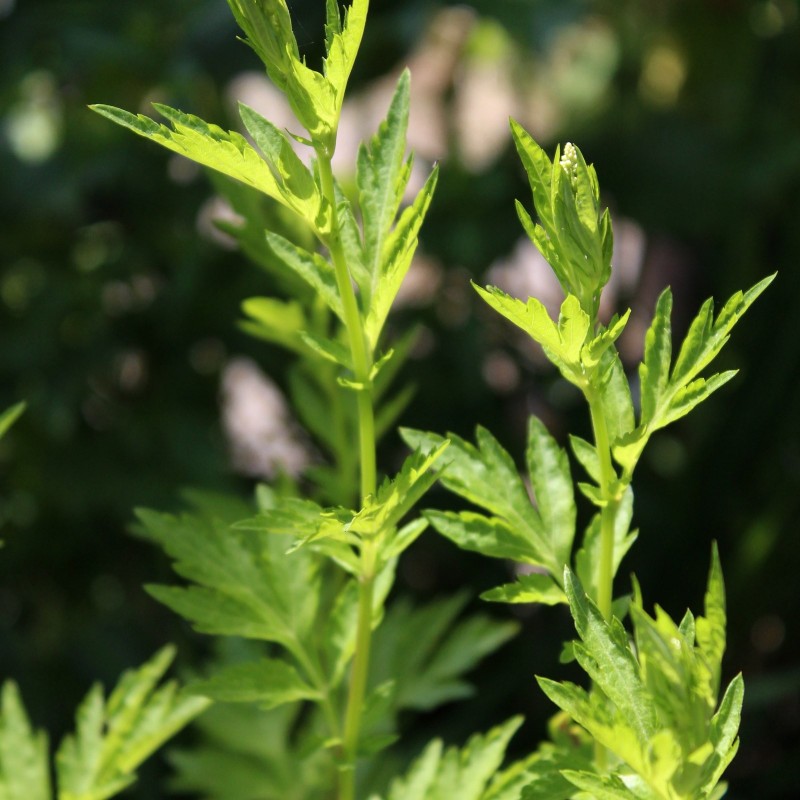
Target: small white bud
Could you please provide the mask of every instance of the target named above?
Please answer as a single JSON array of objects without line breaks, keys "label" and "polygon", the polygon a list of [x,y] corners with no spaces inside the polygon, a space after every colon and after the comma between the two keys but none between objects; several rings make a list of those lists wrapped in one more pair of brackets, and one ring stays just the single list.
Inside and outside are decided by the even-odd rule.
[{"label": "small white bud", "polygon": [[574,189],[577,179],[577,175],[578,159],[576,147],[570,142],[566,142],[560,161],[560,165],[567,174]]}]

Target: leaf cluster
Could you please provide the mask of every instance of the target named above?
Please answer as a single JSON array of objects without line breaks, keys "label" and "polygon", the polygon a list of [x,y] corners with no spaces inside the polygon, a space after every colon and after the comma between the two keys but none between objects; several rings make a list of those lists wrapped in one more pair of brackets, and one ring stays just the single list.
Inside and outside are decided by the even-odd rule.
[{"label": "leaf cluster", "polygon": [[[463,748],[450,747],[445,749],[441,740],[433,740],[411,766],[407,774],[392,783],[384,800],[446,800],[455,796],[466,800],[513,800],[519,796],[518,769],[500,770],[508,742],[522,723],[522,719],[516,717],[482,735],[476,733]],[[377,795],[370,800],[383,800]]]},{"label": "leaf cluster", "polygon": [[227,0],[237,22],[246,35],[246,40],[264,64],[271,80],[285,94],[300,122],[314,141],[324,141],[332,151],[347,82],[363,35],[369,0],[354,0],[342,18],[337,0],[326,0],[326,55],[321,73],[309,68],[301,58],[292,26],[289,10],[285,0]]},{"label": "leaf cluster", "polygon": [[608,208],[601,213],[599,185],[594,167],[587,164],[580,150],[571,143],[567,143],[562,154],[558,147],[552,162],[544,151],[518,123],[511,120],[512,136],[528,177],[535,207],[540,223],[534,223],[522,204],[517,201],[517,213],[528,236],[553,269],[565,294],[577,297],[582,308],[592,318],[596,317],[601,291],[610,278],[613,235]]},{"label": "leaf cluster", "polygon": [[[607,279],[611,232],[607,212],[598,217],[599,189],[595,172],[571,144],[552,163],[530,136],[512,122],[514,137],[529,178],[541,224],[535,227],[519,206],[523,225],[553,267],[566,295],[556,320],[536,297],[522,301],[494,288],[474,287],[488,304],[537,342],[560,373],[585,395],[595,441],[570,436],[571,453],[591,480],[576,485],[597,509],[585,530],[580,548],[574,549],[577,512],[569,457],[535,417],[529,421],[524,478],[509,453],[483,427],[476,430],[476,446],[450,433],[447,465],[441,464],[441,484],[480,510],[424,512],[434,528],[462,548],[527,566],[515,582],[484,592],[483,599],[515,603],[569,604],[579,640],[565,646],[564,658],[577,660],[592,682],[591,690],[539,677],[540,687],[595,745],[594,755],[582,761],[581,750],[553,737],[523,767],[531,779],[520,796],[525,800],[554,800],[565,797],[640,800],[719,797],[725,790],[720,778],[735,754],[743,688],[741,676],[734,679],[719,702],[720,666],[725,644],[724,590],[718,556],[714,550],[704,617],[688,614],[677,624],[658,606],[654,618],[645,613],[637,583],[632,597],[613,598],[613,581],[623,557],[639,534],[630,528],[633,515],[632,475],[651,434],[684,416],[736,374],[728,370],[705,377],[703,373],[727,342],[733,326],[772,280],[770,276],[746,292],[735,293],[715,318],[711,299],[702,305],[672,363],[671,294],[667,288],[659,298],[640,364],[638,410],[616,346],[631,312],[602,323],[597,316],[599,292]],[[404,429],[406,443],[425,452],[446,440],[436,434]],[[629,612],[633,626],[632,642],[620,621]]]},{"label": "leaf cluster", "polygon": [[[194,694],[243,708],[214,711],[203,724],[211,740],[198,751],[184,751],[176,757],[181,787],[208,787],[203,758],[249,764],[243,775],[258,775],[261,797],[322,797],[339,760],[342,730],[339,722],[347,688],[347,675],[355,653],[359,595],[355,580],[343,580],[326,570],[326,558],[334,559],[347,573],[356,573],[358,539],[347,529],[358,520],[361,535],[396,524],[431,473],[424,463],[439,458],[414,454],[395,479],[384,483],[375,502],[358,515],[341,509],[324,511],[311,501],[287,498],[247,519],[232,523],[239,516],[208,496],[193,496],[194,509],[177,516],[150,511],[139,511],[139,534],[160,545],[173,558],[175,571],[190,583],[182,586],[149,586],[148,591],[203,633],[253,641],[244,658],[215,667],[208,678],[197,678],[186,688]],[[481,616],[455,621],[464,604],[459,598],[416,608],[402,601],[383,609],[393,578],[397,552],[414,540],[426,523],[420,520],[395,528],[383,552],[374,598],[375,656],[364,714],[364,755],[386,747],[397,739],[398,716],[401,710],[428,711],[472,692],[463,675],[507,640],[517,630],[513,623],[497,624]],[[283,770],[275,770],[276,750],[254,752],[223,732],[239,719],[244,726],[276,726],[285,733],[280,758],[305,765],[309,779],[300,795],[297,785],[284,796]],[[315,710],[301,712],[305,701]]]},{"label": "leaf cluster", "polygon": [[517,584],[499,588],[485,595],[486,599],[504,599],[509,602],[533,602],[558,603],[566,600],[560,585],[564,562],[569,559],[575,534],[576,512],[571,474],[567,456],[537,418],[532,417],[529,422],[526,461],[529,479],[539,505],[532,505],[527,489],[510,455],[485,428],[477,429],[477,447],[453,434],[444,439],[436,434],[404,429],[401,434],[410,446],[423,449],[440,447],[444,441],[450,441],[446,466],[441,476],[441,484],[490,513],[426,511],[425,516],[439,532],[463,548],[492,557],[509,559],[541,570],[521,577]]},{"label": "leaf cluster", "polygon": [[[571,683],[539,678],[539,684],[547,696],[615,757],[614,768],[606,773],[572,769],[561,772],[570,783],[592,796],[625,800],[654,800],[662,798],[709,798],[719,796],[721,776],[739,748],[737,736],[743,696],[743,682],[739,674],[718,700],[720,667],[725,645],[725,621],[724,590],[718,555],[714,548],[706,595],[704,616],[695,618],[689,610],[677,624],[658,606],[654,618],[643,610],[641,594],[637,587],[630,610],[633,627],[632,642],[616,617],[607,621],[585,593],[578,579],[568,570],[565,576],[566,590],[579,641],[572,643],[575,658],[593,682],[591,693]],[[532,800],[539,796],[532,790],[522,797]]]},{"label": "leaf cluster", "polygon": [[64,738],[56,754],[56,792],[51,786],[47,736],[31,727],[16,684],[11,681],[4,682],[0,707],[0,796],[13,800],[104,800],[121,792],[135,781],[135,769],[157,749],[209,705],[206,699],[188,694],[173,681],[158,684],[175,655],[173,647],[165,647],[149,661],[137,669],[126,672],[108,698],[104,699],[102,687],[98,684],[92,688],[77,710],[75,732]]}]

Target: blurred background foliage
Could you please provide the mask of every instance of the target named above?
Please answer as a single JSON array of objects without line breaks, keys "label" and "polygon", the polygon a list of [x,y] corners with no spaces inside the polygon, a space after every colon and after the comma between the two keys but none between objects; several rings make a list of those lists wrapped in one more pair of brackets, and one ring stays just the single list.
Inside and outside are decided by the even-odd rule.
[{"label": "blurred background foliage", "polygon": [[[406,63],[413,72],[411,139],[421,164],[442,163],[439,189],[396,321],[398,331],[416,323],[421,331],[408,379],[418,387],[404,424],[470,436],[476,422],[487,425],[521,458],[526,416],[537,412],[559,436],[588,429],[582,407],[529,346],[476,301],[469,277],[557,303],[553,283],[517,224],[512,199],[530,197],[508,135],[507,118],[515,115],[547,147],[573,139],[596,166],[615,221],[618,270],[606,306],[633,306],[633,321],[621,347],[632,369],[655,298],[665,284],[673,285],[679,330],[708,294],[722,300],[778,268],[780,277],[737,332],[725,357],[741,376],[670,434],[661,433],[638,477],[636,515],[642,534],[629,562],[651,599],[673,613],[699,606],[712,538],[719,541],[728,580],[730,616],[729,672],[743,669],[748,689],[740,755],[731,771],[731,798],[795,798],[800,739],[800,549],[796,546],[800,488],[800,336],[795,332],[800,289],[800,23],[795,0],[477,0],[469,5],[423,0],[375,0],[341,133],[342,168],[384,112],[392,79]],[[167,576],[165,560],[128,534],[133,506],[176,507],[183,486],[249,493],[256,478],[274,474],[276,428],[261,424],[279,402],[287,365],[280,351],[245,335],[237,326],[242,299],[271,291],[268,278],[216,232],[211,220],[223,210],[202,173],[87,112],[86,103],[103,102],[142,112],[159,100],[232,128],[235,97],[244,99],[280,124],[292,124],[237,32],[224,0],[0,1],[0,402],[4,408],[23,398],[29,409],[0,446],[3,552],[0,558],[0,671],[19,680],[33,718],[56,738],[71,722],[72,709],[94,678],[110,682],[125,667],[142,661],[167,639],[182,643],[186,664],[202,656],[204,645],[140,589]],[[411,739],[441,733],[457,741],[521,708],[530,718],[516,745],[521,750],[539,740],[550,709],[533,684],[533,673],[556,675],[557,640],[569,631],[560,611],[528,609],[522,635],[478,673],[479,697],[418,722]],[[414,548],[401,569],[401,593],[434,598],[468,584],[473,594],[493,585],[492,566],[429,535]],[[322,2],[291,0],[299,43],[313,65],[322,56]],[[386,466],[399,458],[403,448],[395,435],[384,444]],[[136,796],[162,795],[146,775]],[[250,448],[236,444],[251,423]]]}]

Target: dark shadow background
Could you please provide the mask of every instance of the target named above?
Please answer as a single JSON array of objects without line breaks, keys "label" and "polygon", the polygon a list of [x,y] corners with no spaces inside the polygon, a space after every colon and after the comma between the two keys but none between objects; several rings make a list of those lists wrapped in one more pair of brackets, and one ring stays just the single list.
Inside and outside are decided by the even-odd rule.
[{"label": "dark shadow background", "polygon": [[[423,345],[408,374],[420,388],[403,424],[469,435],[477,422],[488,426],[520,458],[527,414],[539,413],[559,436],[588,429],[583,409],[525,344],[473,298],[467,279],[530,281],[512,199],[529,203],[529,192],[505,131],[505,116],[515,113],[550,151],[557,141],[574,140],[597,167],[619,240],[628,242],[625,279],[614,287],[613,301],[633,307],[641,334],[659,289],[669,282],[676,293],[675,327],[680,331],[705,297],[725,298],[777,269],[780,277],[741,323],[720,361],[742,371],[717,397],[657,439],[637,479],[636,521],[642,533],[626,566],[638,574],[647,596],[674,614],[700,605],[711,540],[718,540],[728,581],[730,625],[727,677],[743,669],[748,687],[740,753],[730,772],[730,798],[794,798],[800,744],[797,521],[800,490],[800,351],[796,310],[800,301],[800,20],[793,0],[626,0],[622,2],[486,0],[457,8],[429,0],[375,3],[352,84],[367,97],[376,80],[411,60],[426,119],[438,121],[435,135],[418,134],[421,159],[442,161],[440,186],[423,237],[428,287],[396,314],[397,325],[424,324]],[[186,664],[202,650],[195,637],[145,595],[140,584],[167,578],[166,561],[127,534],[134,506],[175,507],[181,486],[248,491],[253,484],[230,468],[218,403],[220,371],[231,355],[250,355],[280,383],[285,365],[281,354],[245,336],[235,327],[242,299],[270,290],[263,274],[198,230],[198,217],[212,193],[208,183],[158,150],[85,110],[91,101],[144,111],[147,99],[159,99],[228,127],[235,126],[225,88],[238,74],[258,69],[254,55],[240,43],[224,0],[0,1],[0,401],[4,408],[23,398],[29,410],[0,445],[3,552],[0,556],[0,674],[19,680],[32,718],[58,740],[92,680],[112,684],[121,669],[144,660],[167,639],[181,643]],[[479,697],[418,723],[411,736],[443,733],[456,742],[521,708],[530,718],[516,746],[534,746],[550,710],[533,683],[533,673],[558,675],[557,642],[568,630],[558,611],[538,610],[524,617],[524,634],[478,674]],[[429,536],[410,554],[402,570],[401,589],[425,597],[470,585],[474,594],[503,579],[504,567],[470,557]],[[321,3],[294,0],[298,38],[312,63],[321,56]],[[154,798],[157,766],[149,768],[133,796]],[[396,436],[385,445],[386,464],[402,451]],[[633,369],[638,353],[633,337],[624,343]]]}]

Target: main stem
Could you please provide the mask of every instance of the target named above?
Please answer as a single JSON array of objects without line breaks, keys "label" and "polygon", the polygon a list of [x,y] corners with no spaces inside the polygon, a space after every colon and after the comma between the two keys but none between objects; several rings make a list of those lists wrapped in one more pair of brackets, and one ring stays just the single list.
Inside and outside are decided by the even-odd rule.
[{"label": "main stem", "polygon": [[[331,232],[326,239],[335,271],[351,353],[355,381],[362,386],[357,392],[357,410],[358,418],[362,504],[376,489],[376,447],[374,414],[370,375],[372,367],[371,354],[368,349],[356,298],[339,232],[335,185],[331,165],[332,148],[319,147],[317,151],[322,190],[331,208]],[[355,800],[355,772],[363,707],[367,686],[372,634],[373,606],[376,555],[374,542],[366,539],[362,544],[356,643],[345,714],[342,749],[344,763],[339,780],[339,800]]]},{"label": "main stem", "polygon": [[597,591],[597,605],[606,620],[610,620],[612,613],[613,583],[614,530],[619,501],[614,490],[614,485],[617,476],[612,463],[610,439],[600,396],[593,387],[589,386],[586,390],[586,395],[589,405],[600,469],[600,491],[605,503],[601,509],[601,549]]},{"label": "main stem", "polygon": [[[601,540],[601,549],[597,588],[597,605],[604,618],[609,621],[612,616],[615,524],[619,501],[614,490],[616,475],[612,461],[611,444],[601,398],[596,389],[589,384],[584,391],[589,405],[600,469],[600,486],[601,496],[605,502],[600,512]],[[603,772],[607,765],[607,752],[604,746],[595,740],[595,763],[598,770]],[[593,691],[600,691],[595,685]]]},{"label": "main stem", "polygon": [[374,493],[376,486],[376,463],[374,414],[370,384],[371,358],[367,345],[357,301],[340,236],[339,229],[335,186],[331,164],[332,151],[321,147],[317,151],[322,190],[331,208],[331,232],[325,239],[334,267],[337,285],[343,306],[343,314],[352,358],[355,381],[364,387],[357,393],[357,402],[361,467],[361,500]]}]

